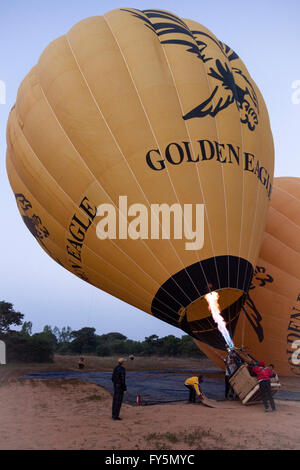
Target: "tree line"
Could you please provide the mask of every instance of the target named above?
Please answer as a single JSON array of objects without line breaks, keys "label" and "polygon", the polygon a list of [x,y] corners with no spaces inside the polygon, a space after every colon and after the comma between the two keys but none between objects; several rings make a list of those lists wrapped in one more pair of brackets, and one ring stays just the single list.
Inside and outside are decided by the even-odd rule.
[{"label": "tree line", "polygon": [[[190,336],[184,335],[180,338],[170,335],[160,338],[155,334],[148,336],[142,341],[131,340],[121,333],[115,332],[100,335],[96,333],[96,328],[84,327],[78,330],[74,330],[69,326],[61,328],[46,325],[40,333],[32,333],[32,321],[23,321],[24,315],[14,310],[13,304],[0,300],[0,339],[4,340],[6,344],[8,362],[52,362],[54,354],[96,355],[101,356],[125,355],[148,356],[154,355],[161,356],[184,357],[204,357],[203,353],[199,350]],[[12,329],[13,326],[22,327],[19,331]]]}]

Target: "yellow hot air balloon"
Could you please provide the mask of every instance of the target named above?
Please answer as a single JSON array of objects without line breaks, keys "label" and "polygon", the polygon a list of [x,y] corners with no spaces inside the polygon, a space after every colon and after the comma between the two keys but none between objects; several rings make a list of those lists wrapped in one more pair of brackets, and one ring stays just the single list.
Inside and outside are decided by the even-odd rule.
[{"label": "yellow hot air balloon", "polygon": [[[44,250],[61,265],[89,283],[179,328],[208,344],[225,348],[225,342],[212,319],[204,295],[217,289],[224,319],[234,329],[251,282],[265,225],[273,177],[273,142],[267,110],[261,94],[238,55],[200,24],[161,10],[118,9],[101,16],[86,19],[78,23],[66,34],[50,44],[20,86],[16,103],[10,115],[7,130],[7,171],[23,220]],[[168,232],[168,221],[177,216],[173,231]],[[204,206],[203,245],[200,221]],[[195,227],[192,211],[198,214]]]},{"label": "yellow hot air balloon", "polygon": [[[300,376],[300,370],[300,178],[290,177],[284,177],[274,179],[274,185],[266,228],[248,299],[243,307],[235,333],[234,342],[237,347],[243,347],[257,358],[275,366],[277,373],[286,376]],[[199,347],[212,359],[222,366],[222,351],[218,351],[202,343],[197,342]]]}]

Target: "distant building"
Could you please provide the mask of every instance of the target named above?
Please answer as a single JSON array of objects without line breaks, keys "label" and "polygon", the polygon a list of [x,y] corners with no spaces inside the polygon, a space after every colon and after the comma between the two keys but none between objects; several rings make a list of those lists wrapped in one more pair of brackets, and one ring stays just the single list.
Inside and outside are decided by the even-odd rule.
[{"label": "distant building", "polygon": [[0,340],[0,364],[6,364],[6,345],[4,341]]},{"label": "distant building", "polygon": [[4,81],[0,80],[0,104],[6,104],[6,86]]}]

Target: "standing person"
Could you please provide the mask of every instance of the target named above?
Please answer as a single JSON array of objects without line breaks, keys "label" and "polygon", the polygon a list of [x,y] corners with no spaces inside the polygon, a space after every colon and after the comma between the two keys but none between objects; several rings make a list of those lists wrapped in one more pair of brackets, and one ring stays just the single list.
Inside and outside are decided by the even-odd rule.
[{"label": "standing person", "polygon": [[269,402],[273,411],[276,411],[274,400],[272,395],[271,386],[271,381],[270,379],[276,375],[275,371],[265,367],[265,363],[262,361],[256,366],[252,367],[252,371],[257,377],[259,382],[259,386],[262,399],[265,407],[265,411],[268,412],[269,410]]},{"label": "standing person", "polygon": [[79,361],[78,362],[78,368],[80,369],[84,369],[85,365],[85,361],[84,357],[80,357]]},{"label": "standing person", "polygon": [[123,365],[125,361],[124,357],[118,360],[118,365],[114,368],[112,376],[112,381],[114,386],[114,390],[112,406],[112,419],[117,420],[122,420],[119,416],[120,411],[122,403],[124,393],[127,389],[125,379],[126,375],[126,371]]},{"label": "standing person", "polygon": [[245,364],[245,360],[235,351],[231,351],[229,354],[231,359],[233,359],[233,363],[235,364],[237,370],[241,365]]},{"label": "standing person", "polygon": [[202,391],[200,385],[203,381],[203,377],[201,374],[200,376],[196,377],[198,376],[191,377],[186,380],[184,385],[188,388],[189,392],[189,403],[195,403],[196,399],[196,394],[202,402],[203,396]]},{"label": "standing person", "polygon": [[224,361],[226,365],[225,372],[225,397],[226,401],[229,398],[234,398],[234,391],[231,386],[229,382],[229,380],[237,368],[237,367],[233,358],[229,355],[227,361]]}]

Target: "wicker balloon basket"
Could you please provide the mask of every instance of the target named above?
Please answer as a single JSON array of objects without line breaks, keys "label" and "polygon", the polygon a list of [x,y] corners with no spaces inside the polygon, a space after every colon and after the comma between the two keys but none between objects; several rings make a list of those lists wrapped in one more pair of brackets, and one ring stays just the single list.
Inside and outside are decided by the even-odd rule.
[{"label": "wicker balloon basket", "polygon": [[[258,381],[256,377],[251,376],[248,369],[246,365],[242,365],[233,375],[229,380],[229,383],[244,405],[248,405],[258,403],[262,401],[260,393]],[[281,385],[278,381],[276,382],[271,381],[272,394],[274,395],[279,389]]]}]

